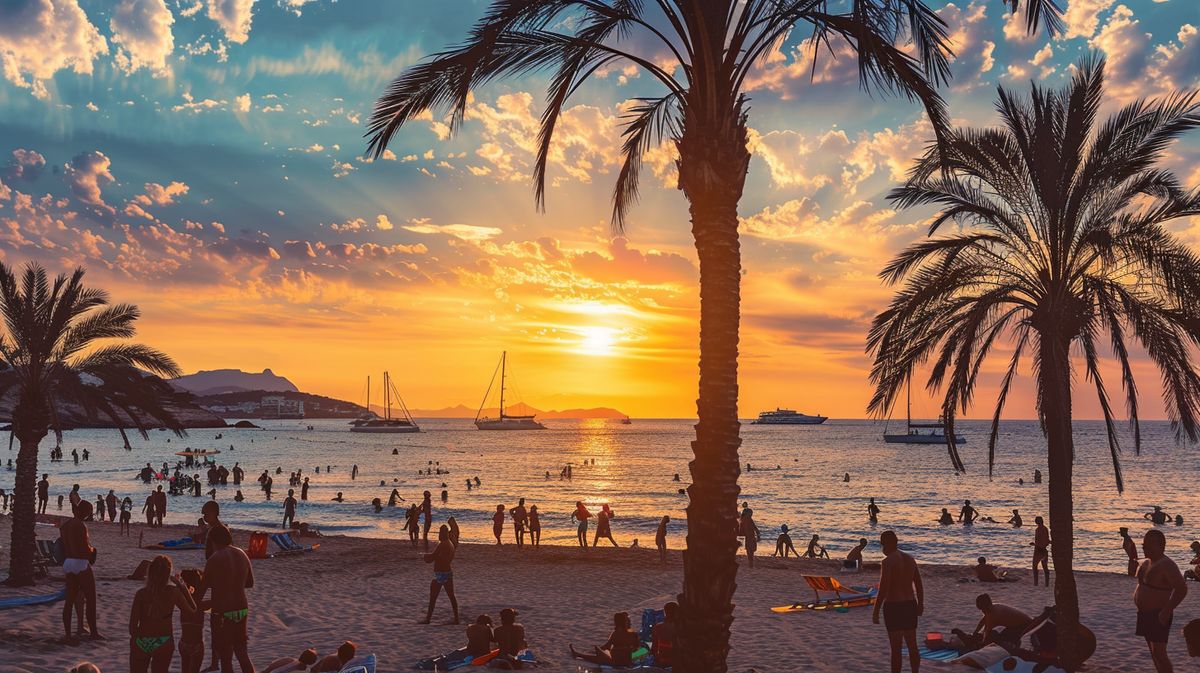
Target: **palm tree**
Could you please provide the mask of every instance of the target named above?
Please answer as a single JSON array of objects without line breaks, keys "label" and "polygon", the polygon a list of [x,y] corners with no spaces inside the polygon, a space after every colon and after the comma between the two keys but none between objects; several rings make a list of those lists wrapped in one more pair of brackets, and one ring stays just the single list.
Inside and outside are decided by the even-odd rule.
[{"label": "palm tree", "polygon": [[[829,11],[844,4],[818,0],[495,0],[464,43],[435,55],[394,79],[377,103],[368,123],[369,152],[379,158],[399,128],[428,111],[449,112],[451,130],[461,126],[473,90],[495,79],[543,71],[551,73],[534,166],[535,201],[543,206],[547,161],[557,121],[570,97],[599,69],[630,63],[663,85],[663,96],[637,99],[624,120],[623,163],[614,189],[612,219],[616,231],[624,228],[629,207],[637,200],[642,153],[667,137],[678,150],[678,185],[690,204],[692,230],[700,266],[700,381],[689,498],[678,671],[725,672],[736,575],[736,531],[740,441],[737,408],[737,370],[740,262],[737,209],[748,170],[746,78],[800,25],[812,29],[814,49],[842,40],[856,52],[861,83],[921,101],[937,130],[947,125],[943,105],[934,87],[948,77],[949,51],[944,23],[920,0],[852,0],[847,12]],[[1054,0],[1030,0],[1025,5],[1031,32],[1041,23],[1056,31],[1060,22]],[[914,57],[896,44],[905,38],[912,43]],[[1016,12],[1021,0],[1004,0]]]},{"label": "palm tree", "polygon": [[[875,359],[871,375],[876,388],[869,410],[885,415],[915,367],[929,365],[929,390],[945,390],[941,409],[951,424],[955,409],[968,410],[982,364],[999,341],[1010,340],[1013,349],[1000,385],[989,437],[989,475],[993,467],[999,419],[1023,355],[1030,352],[1037,385],[1037,410],[1047,442],[1050,516],[1061,658],[1069,671],[1081,664],[1077,647],[1078,601],[1072,569],[1073,355],[1081,361],[1086,381],[1095,387],[1105,423],[1117,490],[1123,491],[1117,426],[1101,372],[1100,349],[1105,338],[1119,367],[1135,449],[1139,449],[1138,396],[1129,355],[1130,340],[1139,341],[1163,375],[1163,399],[1178,440],[1197,440],[1200,382],[1188,349],[1200,343],[1200,259],[1166,229],[1166,222],[1200,213],[1200,192],[1186,190],[1173,174],[1157,166],[1171,142],[1200,123],[1200,107],[1195,92],[1128,104],[1100,125],[1096,117],[1103,102],[1104,60],[1089,57],[1080,64],[1067,88],[1052,91],[1033,85],[1027,99],[1000,88],[997,102],[1002,128],[946,130],[940,150],[929,152],[915,164],[906,183],[888,196],[900,209],[929,204],[941,209],[929,226],[929,239],[912,245],[885,267],[880,276],[891,284],[904,283],[888,308],[876,317],[867,344]],[[955,233],[933,236],[951,219],[961,227]],[[961,466],[952,442],[947,443],[956,466]]]},{"label": "palm tree", "polygon": [[0,316],[4,325],[0,337],[0,356],[4,360],[0,376],[0,396],[12,401],[12,434],[19,443],[14,491],[9,584],[20,586],[34,583],[35,509],[38,451],[40,442],[52,429],[60,443],[64,405],[77,406],[90,421],[103,416],[119,428],[134,427],[146,438],[146,420],[183,434],[168,405],[177,395],[163,380],[145,372],[167,377],[181,374],[173,360],[157,350],[128,342],[99,343],[106,340],[132,338],[139,310],[130,304],[109,305],[108,293],[84,286],[81,267],[68,277],[61,275],[50,282],[44,268],[30,263],[18,279],[7,265],[0,261]]}]

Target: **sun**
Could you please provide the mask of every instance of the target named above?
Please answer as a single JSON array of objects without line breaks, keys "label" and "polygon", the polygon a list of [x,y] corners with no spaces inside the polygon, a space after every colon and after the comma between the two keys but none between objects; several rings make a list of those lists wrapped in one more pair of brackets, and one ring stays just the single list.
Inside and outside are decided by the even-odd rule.
[{"label": "sun", "polygon": [[618,334],[616,329],[599,326],[588,326],[579,328],[580,341],[578,347],[579,352],[593,356],[608,356],[614,353]]}]

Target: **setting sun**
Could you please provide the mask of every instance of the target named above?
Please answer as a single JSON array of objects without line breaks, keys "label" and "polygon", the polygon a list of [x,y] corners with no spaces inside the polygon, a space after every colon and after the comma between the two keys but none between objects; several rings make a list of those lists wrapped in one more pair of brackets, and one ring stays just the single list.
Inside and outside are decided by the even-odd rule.
[{"label": "setting sun", "polygon": [[599,326],[580,327],[579,334],[581,338],[578,349],[583,354],[595,356],[606,356],[613,355],[618,335],[618,331],[612,328]]}]

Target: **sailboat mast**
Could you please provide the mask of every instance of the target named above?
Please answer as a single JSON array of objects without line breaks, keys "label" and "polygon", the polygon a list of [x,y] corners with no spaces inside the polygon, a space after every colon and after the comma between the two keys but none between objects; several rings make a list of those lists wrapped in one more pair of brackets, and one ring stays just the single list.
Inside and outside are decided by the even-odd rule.
[{"label": "sailboat mast", "polygon": [[906,425],[910,432],[911,430],[911,373],[906,380],[906,412],[907,420]]},{"label": "sailboat mast", "polygon": [[367,377],[367,411],[368,417],[371,413],[370,404],[370,391],[371,387],[370,374]]},{"label": "sailboat mast", "polygon": [[502,351],[501,374],[500,401],[499,411],[501,420],[504,416],[504,400],[505,384],[506,362],[506,351]]},{"label": "sailboat mast", "polygon": [[389,377],[388,372],[384,371],[384,384],[385,410],[385,419],[390,420],[390,400]]}]

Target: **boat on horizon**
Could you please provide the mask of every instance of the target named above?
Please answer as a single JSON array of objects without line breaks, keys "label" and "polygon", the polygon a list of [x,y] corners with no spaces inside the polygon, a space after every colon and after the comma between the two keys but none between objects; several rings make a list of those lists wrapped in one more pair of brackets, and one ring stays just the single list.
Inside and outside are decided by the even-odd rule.
[{"label": "boat on horizon", "polygon": [[794,410],[776,407],[776,410],[760,412],[757,419],[751,424],[760,425],[818,425],[823,423],[829,418],[818,414],[814,416],[801,413]]},{"label": "boat on horizon", "polygon": [[[382,418],[370,410],[370,377],[367,378],[367,414],[352,422],[349,431],[359,433],[392,434],[421,432],[419,427],[412,418],[406,406],[391,380],[388,372],[384,371],[384,384],[385,414]],[[399,407],[404,417],[392,418],[392,401],[393,395],[399,403]]]},{"label": "boat on horizon", "polygon": [[[945,445],[948,441],[946,433],[946,425],[944,417],[940,415],[936,423],[913,423],[911,413],[911,388],[906,383],[906,434],[889,434],[885,431],[883,438],[886,443],[897,444]],[[966,441],[964,437],[955,432],[954,437],[954,444],[962,444]]]},{"label": "boat on horizon", "polygon": [[498,367],[500,375],[500,395],[499,414],[497,418],[484,417],[480,416],[490,394],[492,386],[495,382],[495,372],[475,418],[474,423],[479,430],[498,430],[502,431],[521,430],[534,430],[547,429],[544,425],[534,419],[534,415],[509,415],[505,413],[504,401],[506,378],[506,352],[504,350]]}]

